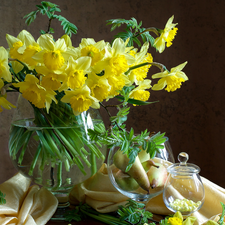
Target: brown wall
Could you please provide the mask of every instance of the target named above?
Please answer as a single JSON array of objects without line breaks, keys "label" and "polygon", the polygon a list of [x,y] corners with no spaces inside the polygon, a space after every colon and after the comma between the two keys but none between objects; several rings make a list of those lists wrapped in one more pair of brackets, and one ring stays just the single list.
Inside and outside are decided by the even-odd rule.
[{"label": "brown wall", "polygon": [[[147,128],[152,131],[165,131],[170,139],[174,154],[176,159],[179,152],[184,151],[188,153],[190,157],[189,161],[201,166],[201,175],[225,188],[225,179],[223,174],[225,170],[224,162],[225,138],[225,93],[224,89],[225,81],[224,73],[225,69],[224,62],[225,57],[224,52],[225,18],[224,14],[225,4],[224,0],[209,0],[204,2],[193,0],[175,0],[171,1],[165,0],[63,0],[52,1],[59,5],[62,10],[62,15],[72,22],[76,24],[79,30],[78,35],[72,37],[74,47],[80,42],[81,37],[92,37],[97,41],[103,39],[110,41],[112,36],[110,32],[110,27],[105,25],[106,19],[135,17],[139,21],[143,20],[143,27],[153,26],[163,28],[168,18],[173,15],[178,23],[178,33],[171,47],[162,54],[156,54],[154,49],[151,50],[155,60],[163,63],[169,68],[176,66],[182,62],[189,61],[184,71],[189,77],[189,81],[185,83],[181,89],[173,93],[162,92],[151,92],[151,100],[161,100],[158,104],[140,107],[133,107],[129,117],[127,127],[133,126],[137,133]],[[35,0],[0,0],[0,44],[6,47],[5,34],[8,33],[15,36],[23,29],[30,31],[36,39],[39,35],[39,29],[46,29],[47,23],[47,18],[38,18],[36,22],[27,28],[22,17],[26,14],[35,9],[35,5],[42,1]],[[0,115],[0,148],[1,152],[0,163],[0,182],[6,180],[16,172],[9,159],[7,150],[8,133],[13,111],[4,111]],[[62,34],[61,28],[57,27],[55,29],[58,39]],[[16,98],[10,96],[14,103]]]}]

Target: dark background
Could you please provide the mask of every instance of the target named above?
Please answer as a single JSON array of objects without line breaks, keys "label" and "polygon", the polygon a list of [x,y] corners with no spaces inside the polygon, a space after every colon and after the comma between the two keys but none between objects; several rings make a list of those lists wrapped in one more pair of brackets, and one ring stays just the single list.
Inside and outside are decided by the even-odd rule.
[{"label": "dark background", "polygon": [[[163,63],[169,69],[187,61],[188,63],[184,70],[190,80],[183,84],[181,89],[171,93],[164,91],[156,92],[152,91],[150,101],[159,100],[159,103],[141,107],[132,107],[128,120],[127,127],[133,127],[136,133],[145,130],[166,132],[171,144],[175,158],[182,151],[188,152],[190,158],[189,162],[194,163],[201,167],[201,175],[225,188],[225,180],[224,176],[225,168],[224,164],[225,136],[225,93],[224,88],[225,82],[224,47],[225,25],[225,18],[224,14],[225,4],[224,0],[211,0],[205,1],[187,0],[112,0],[55,0],[51,3],[58,4],[62,10],[61,14],[78,27],[78,34],[72,37],[73,46],[77,46],[83,38],[92,37],[97,41],[102,40],[111,41],[114,34],[110,32],[110,26],[106,26],[105,20],[119,18],[129,19],[134,16],[138,22],[142,21],[145,28],[153,26],[163,29],[168,19],[174,14],[174,22],[178,23],[178,33],[171,47],[166,49],[162,54],[156,53],[154,49],[150,49],[155,61]],[[47,17],[38,16],[34,23],[27,27],[24,22],[23,16],[36,9],[35,5],[42,1],[35,0],[0,0],[0,46],[7,47],[5,37],[6,33],[16,36],[23,29],[28,30],[37,40],[40,29],[47,30]],[[13,111],[4,110],[0,115],[0,148],[1,154],[0,161],[1,183],[16,173],[8,156],[8,142],[10,122],[12,118]],[[63,33],[59,23],[55,22],[53,24],[56,33],[55,38],[61,37]],[[16,103],[16,95],[7,95],[12,102]],[[149,78],[154,73],[159,71],[150,69]]]}]

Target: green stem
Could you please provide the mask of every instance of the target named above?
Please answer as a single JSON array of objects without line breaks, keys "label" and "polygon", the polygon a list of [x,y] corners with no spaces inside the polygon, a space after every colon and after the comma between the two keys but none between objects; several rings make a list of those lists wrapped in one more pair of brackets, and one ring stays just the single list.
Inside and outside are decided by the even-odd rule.
[{"label": "green stem", "polygon": [[92,151],[90,156],[91,164],[91,175],[94,175],[97,171],[96,161],[96,157],[94,153]]},{"label": "green stem", "polygon": [[88,216],[97,220],[105,223],[111,225],[127,225],[131,224],[125,221],[121,221],[120,219],[113,216],[103,214],[99,213],[98,214],[94,214],[90,212],[89,212],[86,210],[81,209],[82,213],[86,214]]},{"label": "green stem", "polygon": [[41,143],[39,143],[38,147],[35,153],[33,160],[31,164],[30,169],[28,173],[31,177],[33,175],[33,171],[35,167],[39,156],[41,151]]},{"label": "green stem", "polygon": [[125,75],[128,75],[130,71],[131,71],[140,67],[146,66],[148,65],[152,65],[158,67],[161,71],[162,72],[165,70],[167,70],[165,66],[163,64],[155,62],[150,62],[152,63],[148,62],[144,62],[146,63],[143,63],[130,67],[128,71],[125,72]]}]

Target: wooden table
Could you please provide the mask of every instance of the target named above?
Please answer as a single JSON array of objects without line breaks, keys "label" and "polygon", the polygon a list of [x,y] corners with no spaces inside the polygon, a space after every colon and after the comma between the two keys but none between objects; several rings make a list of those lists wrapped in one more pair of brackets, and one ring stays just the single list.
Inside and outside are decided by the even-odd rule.
[{"label": "wooden table", "polygon": [[69,225],[67,224],[76,225],[88,225],[86,224],[95,225],[104,225],[106,224],[99,221],[92,219],[85,219],[85,220],[78,222],[76,222],[72,221],[74,222],[60,221],[51,221],[51,220],[45,225]]},{"label": "wooden table", "polygon": [[[95,220],[91,218],[88,218],[79,222],[74,222],[76,221],[71,222],[63,221],[55,221],[51,220],[45,225],[69,225],[67,224],[76,225],[85,225],[89,224],[94,225],[105,225],[105,223]],[[159,220],[164,219],[164,216],[158,215],[154,215],[153,218],[154,219],[158,221],[161,221]],[[151,222],[150,220],[149,222]]]}]

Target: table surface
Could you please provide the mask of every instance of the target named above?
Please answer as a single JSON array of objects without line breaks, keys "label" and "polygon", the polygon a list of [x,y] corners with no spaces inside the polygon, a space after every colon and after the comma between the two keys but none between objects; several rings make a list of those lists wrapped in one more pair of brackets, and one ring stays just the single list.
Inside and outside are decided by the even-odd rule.
[{"label": "table surface", "polygon": [[74,222],[62,221],[55,221],[51,220],[45,225],[69,225],[67,224],[76,225],[85,225],[89,224],[94,225],[104,225],[106,224],[99,221],[92,219],[86,219],[84,220],[83,220],[79,222],[76,222],[72,221]]},{"label": "table surface", "polygon": [[[88,218],[79,222],[74,221],[70,222],[66,221],[57,221],[51,220],[45,225],[70,225],[68,224],[75,225],[85,225],[89,224],[94,225],[105,225],[105,223],[95,220],[91,218]],[[154,220],[159,221],[164,218],[164,216],[158,215],[153,215],[153,219],[156,219]],[[151,222],[150,220],[149,222]]]}]

